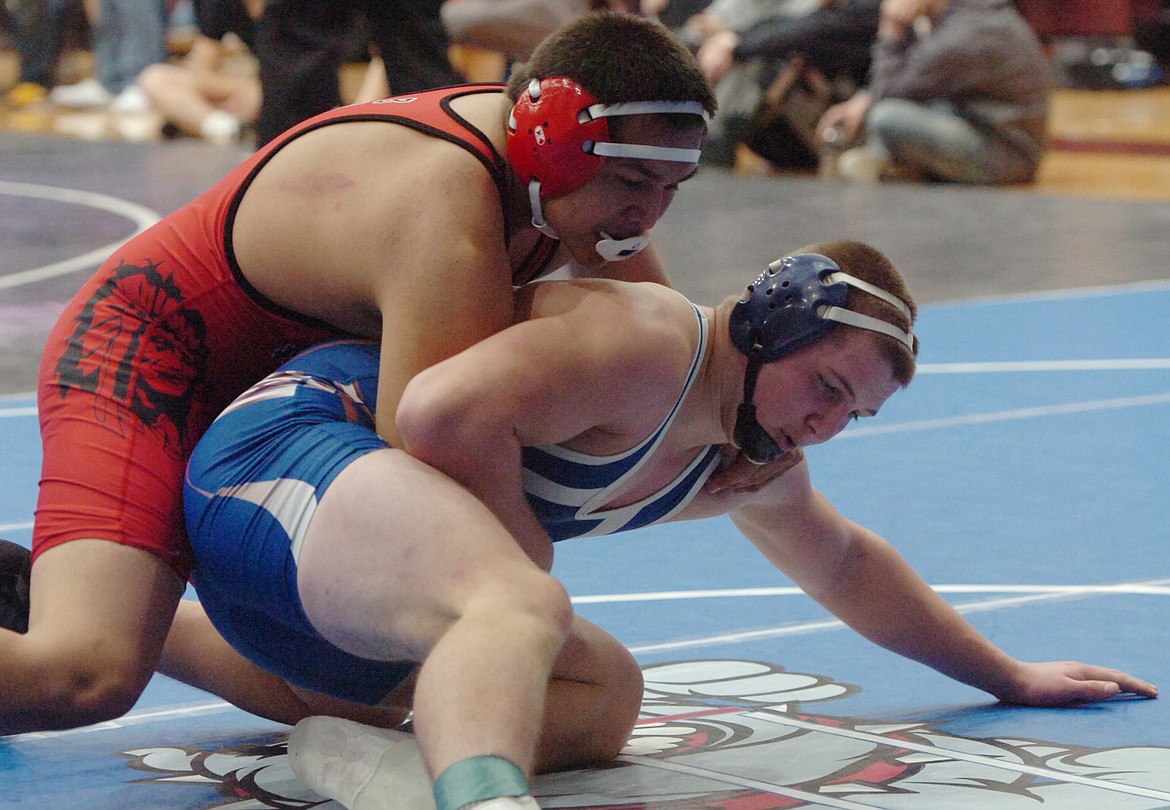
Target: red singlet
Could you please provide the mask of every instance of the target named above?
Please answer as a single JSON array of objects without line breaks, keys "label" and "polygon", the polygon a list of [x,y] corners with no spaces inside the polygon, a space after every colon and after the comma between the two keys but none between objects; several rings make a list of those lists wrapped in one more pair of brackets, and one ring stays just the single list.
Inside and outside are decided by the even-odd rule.
[{"label": "red singlet", "polygon": [[[44,456],[33,543],[34,558],[50,548],[75,539],[98,538],[153,551],[186,580],[193,564],[182,516],[182,479],[190,450],[216,415],[238,394],[309,345],[344,333],[335,327],[277,306],[255,291],[239,271],[230,243],[235,210],[254,176],[279,149],[301,135],[319,127],[353,121],[380,121],[407,126],[459,145],[478,157],[496,182],[507,217],[506,164],[484,134],[450,111],[449,100],[468,93],[500,92],[499,84],[437,90],[340,108],[308,120],[266,146],[203,195],[119,248],[74,297],[49,337],[41,366],[38,398]],[[514,284],[525,283],[546,271],[557,244],[544,238],[514,276]]]}]

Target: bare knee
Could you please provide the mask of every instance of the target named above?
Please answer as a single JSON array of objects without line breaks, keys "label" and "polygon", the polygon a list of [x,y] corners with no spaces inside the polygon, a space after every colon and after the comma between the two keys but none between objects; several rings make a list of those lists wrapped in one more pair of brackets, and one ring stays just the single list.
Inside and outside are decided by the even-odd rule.
[{"label": "bare knee", "polygon": [[154,670],[154,663],[141,660],[133,646],[122,641],[99,640],[82,649],[59,651],[52,669],[56,671],[54,704],[58,706],[58,720],[63,726],[84,725],[119,717],[131,709],[145,688]]},{"label": "bare knee", "polygon": [[157,94],[164,92],[172,86],[175,80],[176,72],[180,69],[173,65],[158,63],[146,67],[138,76],[135,81],[149,97],[153,97]]},{"label": "bare knee", "polygon": [[594,729],[588,748],[599,761],[609,761],[616,757],[628,744],[641,710],[644,693],[644,683],[641,669],[631,653],[622,646],[620,656],[615,653],[610,662],[609,679],[602,691],[600,713],[603,720],[594,724]]},{"label": "bare knee", "polygon": [[643,695],[643,675],[633,655],[612,636],[579,617],[572,633],[563,648],[549,685],[542,736],[535,767],[542,772],[591,767],[613,760],[627,744],[640,712]]},{"label": "bare knee", "polygon": [[543,637],[558,650],[571,629],[574,615],[570,599],[562,584],[555,578],[534,568],[519,576],[493,581],[479,589],[468,601],[463,612],[463,619],[505,622],[512,626],[511,631],[522,634],[532,633]]},{"label": "bare knee", "polygon": [[23,731],[67,729],[114,719],[130,711],[153,674],[153,664],[142,660],[126,645],[106,640],[95,640],[85,645],[37,638],[35,632],[20,638],[22,650],[15,658],[25,665],[7,682],[8,698],[16,698],[19,705],[4,710],[3,734]]}]

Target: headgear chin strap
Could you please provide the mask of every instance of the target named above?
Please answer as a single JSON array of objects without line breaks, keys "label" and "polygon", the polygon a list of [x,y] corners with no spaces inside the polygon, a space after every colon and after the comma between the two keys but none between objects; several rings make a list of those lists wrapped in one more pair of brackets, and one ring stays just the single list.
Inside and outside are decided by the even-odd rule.
[{"label": "headgear chin strap", "polygon": [[911,311],[901,299],[876,286],[843,272],[834,261],[823,255],[810,253],[786,257],[773,263],[750,285],[732,310],[728,327],[733,344],[749,358],[745,374],[743,400],[738,410],[733,439],[748,459],[757,464],[767,464],[784,452],[757,420],[753,400],[760,367],[821,339],[837,322],[885,334],[913,349],[913,335],[883,320],[847,309],[845,305],[850,287],[857,288],[892,305],[910,319]]},{"label": "headgear chin strap", "polygon": [[[689,114],[709,118],[701,103],[696,101],[636,101],[609,105],[601,104],[577,82],[565,77],[532,80],[511,111],[508,124],[508,150],[510,163],[520,181],[527,185],[533,225],[551,238],[560,238],[543,217],[542,199],[560,196],[583,186],[595,176],[607,157],[673,161],[693,164],[698,162],[701,150],[611,142],[607,119],[616,116],[658,114]],[[595,249],[608,261],[621,260],[637,253],[650,242],[645,233],[617,241],[605,233]]]}]

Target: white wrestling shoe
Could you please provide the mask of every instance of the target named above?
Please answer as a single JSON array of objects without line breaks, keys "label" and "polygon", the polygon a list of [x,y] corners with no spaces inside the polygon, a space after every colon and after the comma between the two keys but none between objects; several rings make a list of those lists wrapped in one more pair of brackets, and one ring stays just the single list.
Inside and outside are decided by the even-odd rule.
[{"label": "white wrestling shoe", "polygon": [[540,810],[539,806],[531,795],[517,797],[499,797],[468,805],[461,810]]},{"label": "white wrestling shoe", "polygon": [[295,726],[288,740],[288,759],[292,771],[306,785],[324,797],[335,800],[349,810],[435,810],[433,786],[414,735],[399,731],[377,728],[334,717],[316,716],[303,719]]}]

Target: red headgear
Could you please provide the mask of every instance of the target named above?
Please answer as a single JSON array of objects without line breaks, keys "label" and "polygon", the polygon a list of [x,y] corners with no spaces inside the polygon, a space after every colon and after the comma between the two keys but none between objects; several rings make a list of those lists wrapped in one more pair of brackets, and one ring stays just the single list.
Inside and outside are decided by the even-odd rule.
[{"label": "red headgear", "polygon": [[698,163],[699,149],[682,149],[645,145],[611,143],[607,117],[623,115],[678,113],[699,115],[706,119],[707,115],[699,101],[675,101],[632,102],[610,105],[599,104],[594,96],[576,82],[566,77],[553,77],[531,82],[514,106],[508,123],[508,155],[517,177],[526,184],[535,179],[540,183],[540,196],[557,197],[587,184],[600,170],[605,156],[628,157]]}]

